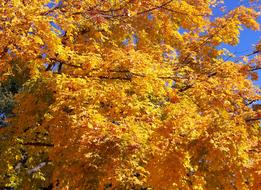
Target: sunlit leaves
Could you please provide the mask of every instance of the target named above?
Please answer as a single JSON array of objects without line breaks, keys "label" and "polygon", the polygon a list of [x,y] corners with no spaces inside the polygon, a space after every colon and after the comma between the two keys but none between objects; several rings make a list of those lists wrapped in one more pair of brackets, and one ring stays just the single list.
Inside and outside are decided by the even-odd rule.
[{"label": "sunlit leaves", "polygon": [[[257,189],[259,171],[255,168],[259,165],[258,144],[260,110],[252,103],[260,99],[260,92],[249,79],[258,80],[257,71],[260,67],[260,42],[252,54],[237,58],[226,49],[220,49],[221,44],[238,45],[240,31],[245,26],[254,30],[259,29],[255,7],[249,8],[242,6],[213,19],[212,8],[221,5],[222,1],[189,0],[173,1],[145,1],[137,0],[125,1],[79,0],[57,1],[1,1],[0,36],[0,73],[1,85],[8,86],[8,81],[12,80],[20,86],[15,92],[6,91],[1,95],[3,108],[14,115],[7,120],[9,127],[0,128],[0,155],[3,160],[0,164],[0,186],[12,186],[19,189],[57,188],[62,189]],[[20,60],[16,64],[13,60]]]}]

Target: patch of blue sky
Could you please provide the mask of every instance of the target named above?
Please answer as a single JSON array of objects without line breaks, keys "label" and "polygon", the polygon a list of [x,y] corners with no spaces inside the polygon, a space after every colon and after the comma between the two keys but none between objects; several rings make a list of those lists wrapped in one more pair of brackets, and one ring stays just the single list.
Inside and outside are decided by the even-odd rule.
[{"label": "patch of blue sky", "polygon": [[44,6],[47,6],[49,8],[54,8],[55,7],[57,3],[56,4],[55,0],[49,0],[51,1]]},{"label": "patch of blue sky", "polygon": [[61,63],[57,62],[53,65],[52,70],[52,72],[58,72],[59,66],[59,64]]},{"label": "patch of blue sky", "polygon": [[62,6],[62,2],[63,4],[62,0],[60,0],[57,4],[57,2],[54,1],[56,0],[49,0],[51,1],[44,6],[46,6],[51,9],[57,7]]},{"label": "patch of blue sky", "polygon": [[49,17],[50,16],[54,18],[58,18],[58,14],[54,13],[49,13]]},{"label": "patch of blue sky", "polygon": [[148,20],[152,21],[153,19],[153,14],[151,13],[149,13],[147,17],[148,19]]},{"label": "patch of blue sky", "polygon": [[[51,71],[54,72],[58,72],[59,66],[59,64],[61,63],[57,62],[53,65],[52,64]],[[49,63],[44,63],[44,67],[47,68],[49,65]]]},{"label": "patch of blue sky", "polygon": [[61,7],[63,3],[63,1],[61,0],[57,3],[58,8],[59,7]]},{"label": "patch of blue sky", "polygon": [[165,61],[174,60],[174,55],[178,55],[177,51],[175,50],[170,50],[169,52],[165,51],[162,53],[162,56]]},{"label": "patch of blue sky", "polygon": [[123,40],[122,43],[122,44],[127,46],[129,42],[129,38],[128,40],[127,38]]},{"label": "patch of blue sky", "polygon": [[178,31],[180,34],[184,34],[185,33],[189,31],[183,28],[181,26],[178,30]]},{"label": "patch of blue sky", "polygon": [[133,42],[136,46],[138,42],[138,36],[135,34],[132,35],[133,41]]},{"label": "patch of blue sky", "polygon": [[57,24],[53,21],[50,21],[50,25],[52,26],[51,30],[56,33],[56,34],[60,36],[64,36],[65,35],[65,31]]},{"label": "patch of blue sky", "polygon": [[138,42],[138,36],[135,34],[134,34],[129,38],[127,38],[122,41],[122,44],[126,46],[130,43],[132,43],[136,46]]},{"label": "patch of blue sky", "polygon": [[164,59],[168,59],[169,57],[167,52],[163,52],[162,55],[162,56]]},{"label": "patch of blue sky", "polygon": [[171,83],[167,82],[165,82],[165,86],[168,87],[175,88],[176,86],[176,81],[172,81]]},{"label": "patch of blue sky", "polygon": [[[261,32],[259,31],[254,31],[243,26],[243,30],[240,33],[239,40],[240,38],[239,44],[235,46],[231,46],[226,44],[222,44],[219,48],[224,48],[228,49],[231,53],[234,53],[237,58],[249,54],[254,51],[255,47],[253,46],[258,43],[257,42],[261,40]],[[244,3],[246,2],[235,0],[224,0],[224,6],[225,4],[227,10],[231,10],[241,5],[243,5],[247,6],[249,5]],[[224,13],[218,8],[214,9],[213,10],[213,18],[216,17],[220,17],[224,15]],[[261,71],[257,70],[256,72],[258,73],[259,79],[255,81],[253,81],[253,84],[257,86],[259,89],[261,86]],[[257,20],[261,25],[261,17],[259,16]],[[256,104],[260,104],[261,102],[261,101],[258,101],[254,103]],[[231,60],[235,61],[235,58]]]},{"label": "patch of blue sky", "polygon": [[1,119],[5,119],[6,117],[5,113],[0,113],[0,117]]},{"label": "patch of blue sky", "polygon": [[41,55],[44,60],[47,56],[48,55],[44,53]]},{"label": "patch of blue sky", "polygon": [[49,63],[44,63],[44,67],[47,68],[49,65]]},{"label": "patch of blue sky", "polygon": [[[217,48],[224,48],[228,49],[231,53],[234,53],[236,57],[243,56],[248,54],[254,51],[254,44],[256,44],[260,39],[261,41],[261,32],[259,31],[254,31],[243,26],[243,30],[240,33],[240,38],[239,44],[235,46],[231,46],[226,44],[222,44]],[[231,0],[225,0],[224,2],[224,6],[225,6],[227,11],[232,10],[237,7],[241,5],[248,6],[245,1]],[[220,10],[220,7],[218,7],[213,9],[213,13],[212,20],[217,17],[221,17],[225,14]],[[252,82],[257,86],[261,87],[261,79]],[[261,24],[261,18],[260,15],[257,21]],[[261,71],[257,71],[259,75],[260,77],[261,75]],[[236,60],[231,59],[234,61]]]},{"label": "patch of blue sky", "polygon": [[13,52],[12,51],[10,48],[7,50],[7,54],[8,52],[9,56],[14,57],[17,55]]}]

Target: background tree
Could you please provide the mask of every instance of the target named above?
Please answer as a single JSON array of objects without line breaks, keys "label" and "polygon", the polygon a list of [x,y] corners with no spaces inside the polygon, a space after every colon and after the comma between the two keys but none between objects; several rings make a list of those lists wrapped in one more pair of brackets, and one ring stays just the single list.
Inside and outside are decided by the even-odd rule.
[{"label": "background tree", "polygon": [[236,46],[242,25],[255,30],[259,30],[259,24],[255,21],[259,14],[255,9],[255,1],[249,1],[251,7],[242,6],[227,12],[222,16],[212,19],[212,8],[221,2],[217,1],[191,0],[163,0],[149,1],[133,0],[121,1],[92,0],[80,1],[51,1],[3,0],[0,6],[0,37],[0,77],[3,84],[7,84],[11,79],[17,82],[13,106],[11,113],[15,116],[8,120],[10,126],[0,129],[1,146],[0,153],[0,185],[23,189],[55,188],[62,189],[258,189],[260,175],[259,126],[260,110],[249,105],[260,99],[260,92],[248,78],[257,79],[256,71],[260,68],[260,42],[256,47],[254,59],[243,58],[233,62],[225,57],[232,54],[219,46],[223,43]]}]

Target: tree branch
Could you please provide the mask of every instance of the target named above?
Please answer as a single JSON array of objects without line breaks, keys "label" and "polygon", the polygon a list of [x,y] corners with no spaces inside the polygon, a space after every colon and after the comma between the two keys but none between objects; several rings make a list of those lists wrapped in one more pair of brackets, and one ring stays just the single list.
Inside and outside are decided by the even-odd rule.
[{"label": "tree branch", "polygon": [[19,143],[19,144],[27,146],[39,146],[50,147],[54,147],[54,144],[49,143],[37,142],[27,142],[23,143]]},{"label": "tree branch", "polygon": [[180,89],[179,88],[179,92],[183,92],[193,87],[193,85],[191,84],[188,85]]},{"label": "tree branch", "polygon": [[[142,15],[142,14],[151,12],[158,9],[162,9],[165,5],[166,6],[172,2],[174,0],[170,0],[160,5],[146,10],[136,13],[136,15]],[[124,17],[128,17],[128,13],[123,13],[125,14],[112,15],[104,14],[100,14],[108,18]]]},{"label": "tree branch", "polygon": [[62,67],[63,63],[60,63],[58,67],[58,73],[61,74],[62,72]]},{"label": "tree branch", "polygon": [[16,171],[19,171],[22,165],[23,165],[27,162],[28,158],[28,154],[24,151],[22,151],[22,157],[20,161],[18,162],[14,168]]},{"label": "tree branch", "polygon": [[258,50],[255,51],[249,54],[248,54],[244,56],[249,56],[247,57],[260,53],[260,51]]},{"label": "tree branch", "polygon": [[146,13],[151,12],[158,9],[161,9],[171,3],[173,0],[170,0],[164,3],[159,6],[157,6],[153,8],[143,11],[137,13],[137,15],[140,15]]},{"label": "tree branch", "polygon": [[256,71],[261,69],[261,67],[255,67],[253,68],[252,68],[248,71]]},{"label": "tree branch", "polygon": [[131,3],[132,0],[128,0],[130,1],[125,2],[123,6],[122,4],[119,8],[115,9],[112,9],[112,8],[108,10],[100,10],[98,11],[104,13],[111,12],[115,12],[123,10],[129,3]]},{"label": "tree branch", "polygon": [[53,65],[53,64],[50,63],[50,65],[49,63],[45,70],[46,71],[50,71]]},{"label": "tree branch", "polygon": [[50,161],[46,161],[42,162],[35,167],[28,170],[27,171],[28,174],[30,175],[37,172],[42,168],[48,164],[49,162]]},{"label": "tree branch", "polygon": [[261,120],[261,117],[256,117],[258,118],[249,118],[244,121],[248,122]]},{"label": "tree branch", "polygon": [[[256,54],[260,53],[260,51],[258,50],[255,51],[246,55],[240,57],[233,62],[238,63],[241,59],[242,61],[243,57],[249,57]],[[251,71],[251,70],[250,69],[250,71]]]},{"label": "tree branch", "polygon": [[51,60],[49,61],[58,62],[61,64],[68,65],[66,66],[77,68],[82,68],[82,66],[78,65],[74,65],[66,62],[58,59],[56,58],[48,58]]},{"label": "tree branch", "polygon": [[250,101],[245,103],[246,106],[250,105],[255,102],[259,100],[244,100],[246,101]]},{"label": "tree branch", "polygon": [[[191,15],[189,13],[177,11],[172,9],[170,9],[166,7],[161,7],[161,8],[173,13],[184,15]],[[199,14],[193,14],[193,16],[207,16],[209,15]]]}]

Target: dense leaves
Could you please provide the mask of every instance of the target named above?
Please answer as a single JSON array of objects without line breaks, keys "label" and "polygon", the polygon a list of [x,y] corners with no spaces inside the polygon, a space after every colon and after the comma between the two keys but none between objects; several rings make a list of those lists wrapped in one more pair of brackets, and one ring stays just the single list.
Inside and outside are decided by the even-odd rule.
[{"label": "dense leaves", "polygon": [[258,80],[256,71],[260,68],[260,41],[251,54],[234,59],[228,50],[219,48],[222,44],[237,45],[242,26],[259,31],[259,25],[256,20],[259,14],[256,10],[256,1],[250,1],[250,6],[241,6],[233,10],[227,11],[221,17],[214,17],[212,11],[222,1],[190,0],[144,0],[84,0],[49,1],[21,0],[0,0],[0,78],[1,82],[0,95],[0,112],[10,114],[6,121],[8,127],[0,128],[0,186],[28,189],[50,188],[57,189],[193,189],[258,189],[260,174],[260,129],[258,120],[261,114],[258,104],[251,105],[260,99],[260,90],[252,84],[251,79]]}]

